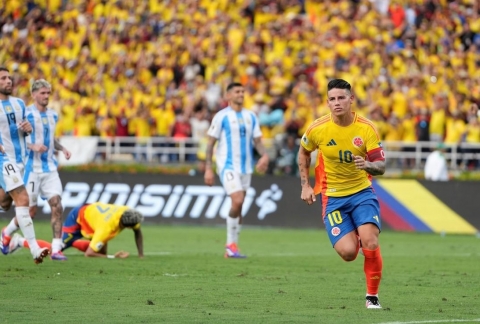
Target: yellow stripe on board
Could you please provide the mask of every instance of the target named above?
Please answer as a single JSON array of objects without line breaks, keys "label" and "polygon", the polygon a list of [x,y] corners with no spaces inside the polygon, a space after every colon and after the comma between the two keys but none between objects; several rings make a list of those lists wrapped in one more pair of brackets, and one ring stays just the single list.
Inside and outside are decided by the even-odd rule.
[{"label": "yellow stripe on board", "polygon": [[478,231],[463,218],[455,212],[419,183],[415,180],[378,180],[379,184],[401,203],[405,206],[436,233],[442,233],[474,234]]}]

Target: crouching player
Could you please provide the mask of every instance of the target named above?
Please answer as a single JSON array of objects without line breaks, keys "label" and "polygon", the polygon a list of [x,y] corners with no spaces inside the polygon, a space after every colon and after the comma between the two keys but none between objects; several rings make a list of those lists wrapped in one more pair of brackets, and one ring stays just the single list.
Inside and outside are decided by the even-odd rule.
[{"label": "crouching player", "polygon": [[[120,251],[113,255],[107,255],[107,243],[119,234],[123,229],[128,228],[133,229],[139,258],[143,258],[143,236],[140,227],[140,225],[144,218],[141,213],[126,206],[98,203],[86,204],[73,209],[66,218],[62,230],[62,242],[63,246],[62,251],[72,246],[83,252],[86,257],[121,258],[125,258],[129,256],[128,252]],[[10,244],[10,254],[21,247],[28,247],[26,240],[17,233],[12,238]],[[50,248],[51,244],[45,241],[37,240],[40,246]]]}]

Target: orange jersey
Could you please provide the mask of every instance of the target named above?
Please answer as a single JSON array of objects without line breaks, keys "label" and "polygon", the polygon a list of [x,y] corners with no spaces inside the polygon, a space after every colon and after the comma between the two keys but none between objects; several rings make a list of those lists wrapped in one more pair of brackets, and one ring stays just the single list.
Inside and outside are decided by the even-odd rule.
[{"label": "orange jersey", "polygon": [[[108,204],[98,202],[84,206],[80,209],[78,219],[77,217],[77,222],[80,226],[82,235],[86,238],[91,240],[90,246],[95,252],[99,252],[106,243],[120,233],[124,229],[120,227],[120,219],[124,212],[130,208],[126,206],[123,206]],[[140,228],[140,224],[137,224],[134,229]]]},{"label": "orange jersey", "polygon": [[334,197],[341,197],[351,195],[371,186],[371,177],[366,171],[357,169],[353,161],[353,155],[360,156],[370,161],[384,160],[384,154],[379,136],[372,122],[365,118],[354,113],[354,120],[352,124],[345,127],[337,125],[333,122],[331,114],[322,117],[313,122],[302,137],[301,144],[307,151],[313,151],[318,150],[318,156],[315,168],[315,194],[321,194]]}]

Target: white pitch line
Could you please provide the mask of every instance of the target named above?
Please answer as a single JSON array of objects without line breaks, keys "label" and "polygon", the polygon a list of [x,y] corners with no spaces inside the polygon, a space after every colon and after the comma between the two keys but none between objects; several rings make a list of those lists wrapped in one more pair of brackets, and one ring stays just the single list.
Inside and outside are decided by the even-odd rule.
[{"label": "white pitch line", "polygon": [[462,319],[442,320],[433,320],[419,321],[399,322],[388,322],[378,323],[381,324],[412,324],[441,323],[450,323],[469,322],[480,322],[480,318],[476,318],[478,319]]},{"label": "white pitch line", "polygon": [[160,252],[145,252],[144,255],[158,256],[165,255],[169,255],[173,254],[172,252],[168,252],[164,251],[162,252],[158,251]]}]

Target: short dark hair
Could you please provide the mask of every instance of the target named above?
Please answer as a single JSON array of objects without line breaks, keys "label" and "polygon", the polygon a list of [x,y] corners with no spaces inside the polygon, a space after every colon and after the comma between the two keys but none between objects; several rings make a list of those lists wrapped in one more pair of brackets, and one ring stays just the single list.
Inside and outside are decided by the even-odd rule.
[{"label": "short dark hair", "polygon": [[227,92],[234,88],[235,87],[243,87],[243,85],[241,83],[237,82],[233,82],[229,84],[226,89]]},{"label": "short dark hair", "polygon": [[133,209],[127,209],[122,215],[120,220],[121,220],[122,225],[126,227],[132,227],[143,222],[144,218],[144,216],[139,212]]},{"label": "short dark hair", "polygon": [[351,85],[346,81],[342,79],[332,79],[328,84],[327,92],[333,89],[345,89],[351,92]]},{"label": "short dark hair", "polygon": [[0,66],[0,71],[3,71],[10,72],[9,69],[3,66]]}]

